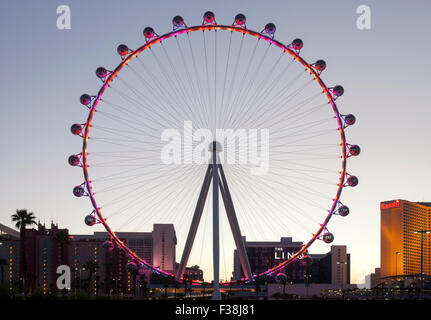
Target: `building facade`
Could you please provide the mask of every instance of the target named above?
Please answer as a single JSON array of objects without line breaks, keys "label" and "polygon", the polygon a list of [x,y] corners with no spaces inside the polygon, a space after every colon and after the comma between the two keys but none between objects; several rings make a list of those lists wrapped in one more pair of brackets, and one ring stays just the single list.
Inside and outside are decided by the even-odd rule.
[{"label": "building facade", "polygon": [[[150,281],[150,275],[147,271],[133,274],[126,270],[126,266],[130,259],[119,247],[106,248],[103,243],[109,239],[107,232],[96,232],[92,235],[69,235],[68,229],[59,229],[57,225],[52,224],[50,229],[39,223],[37,229],[26,229],[26,240],[27,280],[26,289],[31,292],[38,290],[45,293],[57,291],[56,282],[58,277],[57,267],[61,265],[68,265],[71,270],[72,291],[85,291],[91,295],[108,294],[134,294],[137,289],[137,282],[145,273],[146,281]],[[164,267],[166,271],[174,272],[176,239],[174,228],[172,224],[154,224],[152,232],[120,232],[116,235],[133,251],[139,256],[151,264],[158,263],[156,267]],[[24,285],[22,266],[20,264],[19,233],[8,227],[0,225],[2,240],[0,247],[0,257],[7,261],[7,275],[3,278],[8,281],[10,288],[20,291]],[[67,235],[66,240],[58,235]]]},{"label": "building facade", "polygon": [[[380,277],[403,276],[419,274],[421,270],[421,234],[414,231],[423,230],[431,230],[431,203],[421,202],[413,202],[399,199],[390,201],[381,202],[380,206],[381,212],[381,260]],[[424,274],[431,275],[431,234],[423,234],[423,270]]]},{"label": "building facade", "polygon": [[[279,272],[285,273],[288,283],[330,283],[338,285],[346,284],[350,284],[350,254],[348,254],[346,246],[331,246],[330,252],[323,254],[305,254],[310,259],[308,264],[302,261],[303,255],[298,260],[291,263]],[[303,246],[303,242],[295,242],[289,237],[282,237],[279,242],[247,242],[245,237],[243,237],[244,242],[250,264],[251,270],[253,274],[258,274],[276,266],[288,259]],[[236,250],[234,252],[234,265],[233,280],[240,280],[244,276]]]}]

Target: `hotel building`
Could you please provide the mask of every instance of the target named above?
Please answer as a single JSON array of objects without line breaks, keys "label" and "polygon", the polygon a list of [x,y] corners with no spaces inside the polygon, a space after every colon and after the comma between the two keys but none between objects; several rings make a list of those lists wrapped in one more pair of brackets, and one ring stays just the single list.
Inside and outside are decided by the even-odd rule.
[{"label": "hotel building", "polygon": [[[414,231],[423,230],[431,230],[431,203],[423,202],[413,202],[398,199],[389,201],[381,202],[380,206],[381,212],[381,266],[379,276],[383,278],[397,275],[401,276],[419,274],[421,270],[421,234]],[[431,275],[431,234],[423,234],[423,270],[424,274]]]},{"label": "hotel building", "polygon": [[[312,260],[311,264],[307,267],[299,260],[291,263],[280,272],[286,274],[288,281],[292,283],[303,283],[306,281],[309,283],[321,283],[341,285],[350,283],[350,255],[347,251],[346,246],[333,245],[328,253],[324,254],[309,254]],[[288,259],[303,246],[303,242],[295,242],[289,237],[282,237],[279,242],[275,241],[261,242],[246,241],[245,237],[243,237],[252,273],[257,274],[261,273],[279,264]],[[233,279],[238,280],[244,277],[237,253],[235,249],[234,254],[234,266]]]},{"label": "hotel building", "polygon": [[[85,288],[92,294],[125,293],[135,293],[136,277],[126,270],[126,266],[130,259],[123,251],[116,247],[111,250],[104,247],[103,243],[109,239],[107,232],[95,232],[91,235],[70,235],[68,243],[62,244],[55,239],[60,232],[68,233],[68,229],[59,229],[57,225],[52,224],[50,229],[39,223],[37,229],[26,229],[26,254],[29,276],[26,286],[30,291],[39,290],[45,293],[56,290],[57,270],[58,265],[68,265],[71,269],[72,289]],[[154,224],[152,232],[118,232],[117,235],[131,250],[154,266],[159,267],[169,272],[174,272],[176,239],[175,231],[173,224]],[[19,238],[19,232],[0,224],[0,233],[3,239],[0,248],[0,258],[6,259],[8,272],[4,277],[12,289],[22,290],[23,269],[20,265]],[[97,267],[89,273],[88,267],[82,268],[92,262]],[[150,281],[150,276],[146,273],[146,281]]]}]

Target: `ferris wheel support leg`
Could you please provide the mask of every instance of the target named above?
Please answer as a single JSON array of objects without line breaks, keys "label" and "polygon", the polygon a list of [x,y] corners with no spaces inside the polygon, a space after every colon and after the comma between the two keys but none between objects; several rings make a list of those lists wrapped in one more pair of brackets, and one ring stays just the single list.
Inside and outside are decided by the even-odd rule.
[{"label": "ferris wheel support leg", "polygon": [[241,233],[238,221],[236,215],[235,210],[230,192],[228,186],[227,182],[222,165],[219,165],[219,169],[221,180],[220,189],[223,199],[226,212],[231,229],[233,235],[242,269],[247,280],[252,280],[252,274],[251,269],[244,242]]},{"label": "ferris wheel support leg", "polygon": [[219,233],[219,200],[218,202],[219,194],[219,185],[218,162],[217,145],[214,141],[213,154],[213,172],[212,176],[213,196],[213,269],[214,273],[213,288],[212,300],[221,300],[221,296],[219,282],[219,260],[220,256]]},{"label": "ferris wheel support leg", "polygon": [[212,165],[209,165],[205,175],[204,181],[202,186],[191,224],[187,239],[177,273],[176,280],[179,281],[183,275],[187,264],[199,224],[205,204],[207,196],[211,182],[212,172],[213,170]]}]

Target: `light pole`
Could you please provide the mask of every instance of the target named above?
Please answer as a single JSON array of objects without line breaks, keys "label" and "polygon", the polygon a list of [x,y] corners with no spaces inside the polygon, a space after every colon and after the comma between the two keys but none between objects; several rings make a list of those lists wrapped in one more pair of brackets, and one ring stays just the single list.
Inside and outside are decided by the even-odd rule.
[{"label": "light pole", "polygon": [[431,232],[431,230],[417,230],[412,232],[415,234],[420,234],[421,236],[421,263],[420,282],[420,298],[424,297],[423,296],[423,235],[426,234],[430,234]]},{"label": "light pole", "polygon": [[115,283],[115,289],[114,293],[116,290],[117,295],[119,294],[118,289],[118,281],[122,280],[119,278],[114,278],[112,279]]},{"label": "light pole", "polygon": [[347,265],[347,262],[345,261],[337,261],[337,265],[339,265],[341,273],[341,288],[342,296],[344,299],[343,286],[344,282],[343,275],[343,265]]},{"label": "light pole", "polygon": [[82,271],[84,271],[87,269],[84,266],[80,268],[76,267],[72,270],[76,271],[74,272],[79,271],[79,292],[81,292],[82,276]]}]

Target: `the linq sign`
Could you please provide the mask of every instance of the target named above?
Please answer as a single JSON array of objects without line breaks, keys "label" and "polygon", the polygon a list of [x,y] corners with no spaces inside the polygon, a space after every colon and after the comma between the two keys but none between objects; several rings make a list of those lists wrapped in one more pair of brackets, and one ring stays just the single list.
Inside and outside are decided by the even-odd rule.
[{"label": "the linq sign", "polygon": [[[290,252],[286,252],[281,248],[275,248],[274,255],[274,259],[279,260],[284,260],[289,259],[296,253],[292,251]],[[302,259],[304,254],[302,254],[297,258]]]}]

